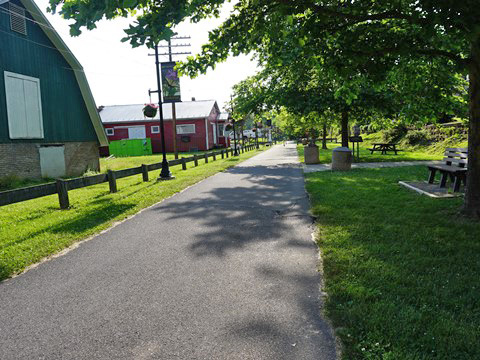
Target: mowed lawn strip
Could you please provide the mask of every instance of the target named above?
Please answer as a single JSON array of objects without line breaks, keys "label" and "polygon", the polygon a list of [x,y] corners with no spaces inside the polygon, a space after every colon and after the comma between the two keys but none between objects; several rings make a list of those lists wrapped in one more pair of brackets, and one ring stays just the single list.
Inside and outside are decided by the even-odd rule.
[{"label": "mowed lawn strip", "polygon": [[426,166],[404,167],[406,168],[359,169],[348,172],[323,172],[306,174],[307,187],[318,226],[317,241],[322,253],[327,292],[326,311],[332,320],[345,347],[343,359],[480,359],[480,223],[468,220],[458,214],[463,199],[433,199],[408,190],[398,185],[398,180],[425,180],[427,175]]},{"label": "mowed lawn strip", "polygon": [[[138,156],[122,157],[116,157],[100,158],[100,171],[103,173],[107,172],[107,170],[119,170],[129,168],[137,167],[143,164],[161,163],[164,157],[160,154],[153,155]],[[196,154],[199,158],[203,157],[205,152],[193,152],[189,153],[179,153],[177,158],[181,159],[183,157],[190,157]],[[167,153],[167,161],[176,159],[173,153]],[[207,152],[209,153],[214,151],[216,152],[220,150],[212,150]],[[222,156],[217,155],[217,158]],[[210,156],[209,160],[213,159]]]},{"label": "mowed lawn strip", "polygon": [[[163,158],[162,154],[156,154],[154,155],[122,157],[114,157],[100,158],[100,173],[105,173],[109,170],[119,170],[141,166],[143,164],[148,164],[161,163]],[[46,178],[40,179],[24,179],[13,176],[7,176],[5,177],[0,177],[0,191],[10,190],[22,187],[33,186],[55,181],[55,179],[50,179]],[[196,154],[199,158],[203,156],[205,152],[191,152],[189,153],[179,153],[179,158],[186,157],[190,157]],[[168,161],[176,159],[173,153],[167,153],[167,157]],[[87,170],[85,176],[96,175],[99,172]],[[208,152],[217,151],[217,150],[212,150]]]},{"label": "mowed lawn strip", "polygon": [[69,191],[71,210],[59,210],[58,195],[53,195],[6,206],[0,207],[0,280],[5,279],[48,256],[56,253],[76,242],[107,228],[115,222],[123,219],[192,185],[201,180],[235,165],[259,153],[255,150],[244,153],[239,156],[222,159],[219,155],[215,162],[211,157],[206,165],[203,158],[195,168],[193,162],[187,163],[187,170],[182,171],[180,165],[170,168],[176,179],[164,182],[156,182],[160,170],[149,172],[150,182],[143,182],[141,174],[117,180],[118,193],[110,194],[108,183],[101,184],[76,190]]},{"label": "mowed lawn strip", "polygon": [[[444,157],[440,154],[433,154],[425,152],[420,149],[400,151],[396,156],[393,152],[387,152],[387,154],[383,155],[379,152],[374,152],[372,155],[369,149],[371,145],[364,143],[360,143],[359,151],[360,157],[359,162],[385,162],[408,161],[433,160],[440,160]],[[331,163],[333,149],[341,146],[341,144],[335,143],[327,143],[328,149],[321,149],[321,143],[316,143],[319,147],[319,157],[320,163],[325,164]],[[297,150],[301,162],[304,163],[304,145],[299,144],[297,146]],[[355,156],[357,155],[357,151],[355,148]],[[351,148],[351,143],[348,144]],[[401,149],[401,146],[396,147]]]}]

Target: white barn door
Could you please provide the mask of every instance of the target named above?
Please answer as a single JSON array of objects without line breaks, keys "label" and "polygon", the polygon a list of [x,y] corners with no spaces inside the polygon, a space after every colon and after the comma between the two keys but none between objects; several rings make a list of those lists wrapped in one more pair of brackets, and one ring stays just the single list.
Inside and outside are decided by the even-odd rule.
[{"label": "white barn door", "polygon": [[5,71],[4,73],[5,79],[5,84],[8,122],[9,128],[9,135],[11,139],[31,139],[44,138],[42,112],[41,102],[40,83],[39,79]]}]

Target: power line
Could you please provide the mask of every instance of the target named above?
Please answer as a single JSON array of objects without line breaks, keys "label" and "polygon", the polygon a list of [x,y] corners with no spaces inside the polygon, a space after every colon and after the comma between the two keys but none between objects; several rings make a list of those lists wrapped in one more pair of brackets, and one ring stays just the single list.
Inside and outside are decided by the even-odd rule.
[{"label": "power line", "polygon": [[[52,26],[39,22],[26,16],[21,15],[13,12],[3,7],[0,7],[0,12],[2,12],[9,15],[13,14],[18,17],[20,17],[33,23],[51,30],[59,34],[59,32]],[[108,46],[112,47],[110,41],[96,37],[90,34],[89,34],[92,38],[100,43],[110,45]],[[144,66],[148,66],[150,65],[124,56],[119,56],[132,62],[140,64]],[[71,51],[67,50],[62,50],[55,48],[53,48],[59,51],[67,53],[74,55]],[[23,39],[47,47],[51,48],[50,46],[32,41],[33,40]],[[36,14],[40,16],[45,16],[39,13],[31,12]],[[69,35],[62,34],[62,37],[69,37]],[[26,11],[30,12],[29,10]]]},{"label": "power line", "polygon": [[[58,49],[58,48],[47,45],[28,39],[24,38],[20,38],[9,32],[0,29],[0,32],[24,41],[38,45],[52,50],[71,53],[71,52]],[[100,75],[111,76],[118,76],[118,74],[101,73],[97,73],[88,71],[86,71],[83,69],[76,69],[65,67],[61,68],[66,69],[72,71],[79,71],[88,74]],[[147,77],[151,78],[152,76],[153,75],[149,75],[145,74],[139,74],[135,76],[133,75],[124,75],[122,76],[128,77],[132,77],[132,78],[140,76],[145,78]]]}]

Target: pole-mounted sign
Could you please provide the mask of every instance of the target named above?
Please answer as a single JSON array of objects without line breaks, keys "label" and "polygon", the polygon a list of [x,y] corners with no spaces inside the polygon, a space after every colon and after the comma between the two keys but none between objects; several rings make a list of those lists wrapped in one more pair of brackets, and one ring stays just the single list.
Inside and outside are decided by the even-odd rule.
[{"label": "pole-mounted sign", "polygon": [[175,62],[161,62],[162,87],[163,97],[163,102],[166,103],[181,102],[180,81],[178,76],[178,72],[174,68],[176,64]]}]

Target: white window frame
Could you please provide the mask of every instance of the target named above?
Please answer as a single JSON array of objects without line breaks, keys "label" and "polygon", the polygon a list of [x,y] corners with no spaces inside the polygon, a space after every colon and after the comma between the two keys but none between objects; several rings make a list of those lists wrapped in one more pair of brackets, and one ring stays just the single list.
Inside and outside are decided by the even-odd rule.
[{"label": "white window frame", "polygon": [[[40,85],[40,79],[24,75],[6,71],[4,71],[4,78],[6,95],[7,107],[7,114],[9,130],[9,137],[12,139],[44,139],[43,116]],[[16,78],[25,81],[29,81],[35,83],[36,85],[38,104],[38,115],[39,135],[29,135],[28,133],[27,118],[25,119],[26,125],[25,135],[14,135],[13,130],[16,126],[13,122],[15,118],[14,111],[18,111],[18,109],[12,109],[9,103],[14,100],[8,100],[20,96],[20,94],[10,94],[9,88],[7,84],[7,78]],[[25,87],[23,92],[25,110],[26,112],[25,91]]]},{"label": "white window frame", "polygon": [[109,136],[114,136],[114,128],[108,128],[104,129],[106,130],[106,135]]},{"label": "white window frame", "polygon": [[158,125],[153,125],[155,126],[151,126],[151,133],[154,134],[159,134],[160,132],[160,126]]},{"label": "white window frame", "polygon": [[[191,134],[195,134],[196,132],[196,125],[194,124],[183,124],[181,125],[176,125],[176,131],[178,135]],[[193,131],[186,129],[188,130],[183,129],[186,127],[193,127]]]},{"label": "white window frame", "polygon": [[224,134],[225,124],[221,123],[223,124],[218,124],[218,128],[217,130],[219,135],[217,136],[222,137],[226,136]]}]

